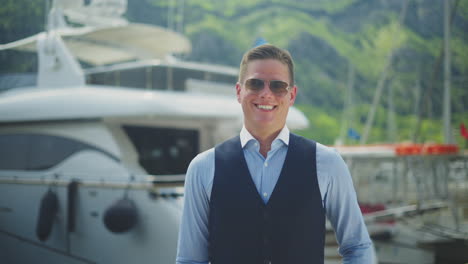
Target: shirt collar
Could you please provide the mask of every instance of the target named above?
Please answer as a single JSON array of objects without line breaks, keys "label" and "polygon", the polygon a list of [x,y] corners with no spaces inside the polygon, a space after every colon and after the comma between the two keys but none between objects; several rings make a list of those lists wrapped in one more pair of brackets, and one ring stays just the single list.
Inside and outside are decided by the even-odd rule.
[{"label": "shirt collar", "polygon": [[[240,133],[240,139],[242,148],[244,148],[247,143],[252,140],[253,140],[257,141],[243,125],[241,132]],[[290,144],[289,143],[289,138],[290,132],[287,126],[285,125],[273,142],[274,142],[278,140],[284,141],[282,142],[286,145]]]}]

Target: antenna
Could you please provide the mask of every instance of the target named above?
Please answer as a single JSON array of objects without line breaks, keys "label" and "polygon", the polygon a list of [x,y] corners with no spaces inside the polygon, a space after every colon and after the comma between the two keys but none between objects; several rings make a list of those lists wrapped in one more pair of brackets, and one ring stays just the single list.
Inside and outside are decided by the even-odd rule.
[{"label": "antenna", "polygon": [[62,8],[54,3],[54,4],[49,13],[47,21],[47,31],[39,34],[37,41],[37,50],[39,63],[38,78],[37,83],[38,87],[53,87],[60,88],[64,86],[80,86],[85,84],[85,80],[83,72],[79,64],[69,51],[65,45],[57,30],[67,28],[64,18]]}]

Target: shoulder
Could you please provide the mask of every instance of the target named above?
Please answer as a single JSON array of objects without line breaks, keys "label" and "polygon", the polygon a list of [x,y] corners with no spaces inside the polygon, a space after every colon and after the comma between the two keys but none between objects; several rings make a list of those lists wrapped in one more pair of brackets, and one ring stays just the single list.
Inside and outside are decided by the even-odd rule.
[{"label": "shoulder", "polygon": [[205,189],[205,194],[209,194],[214,175],[214,149],[212,148],[201,153],[196,156],[191,162],[188,167],[185,179],[185,190],[187,194],[191,192],[195,193]]},{"label": "shoulder", "polygon": [[317,156],[320,156],[320,158],[328,160],[332,160],[341,159],[341,157],[336,149],[331,147],[326,146],[320,143],[318,143],[316,144],[317,152]]},{"label": "shoulder", "polygon": [[289,140],[289,146],[292,147],[297,151],[306,153],[315,152],[316,152],[316,142],[314,141],[298,135],[296,134],[290,133]]},{"label": "shoulder", "polygon": [[190,172],[202,170],[207,169],[213,166],[214,162],[214,148],[212,148],[198,154],[190,163],[188,170],[188,174]]},{"label": "shoulder", "polygon": [[217,152],[230,152],[235,151],[236,147],[241,147],[241,143],[240,138],[239,136],[236,136],[218,144],[214,147],[214,151]]},{"label": "shoulder", "polygon": [[334,148],[326,146],[320,143],[310,139],[308,139],[299,135],[293,133],[289,134],[291,135],[290,140],[292,139],[297,141],[300,145],[306,144],[310,145],[314,145],[315,143],[317,157],[319,157],[326,160],[337,160],[341,159],[341,157],[337,150]]},{"label": "shoulder", "polygon": [[312,144],[312,145],[316,143],[316,142],[310,139],[308,139],[302,136],[292,133],[290,133],[290,140],[294,140],[300,144],[302,143],[305,144]]},{"label": "shoulder", "polygon": [[322,171],[326,171],[328,175],[332,176],[345,175],[349,174],[347,165],[339,153],[335,148],[329,147],[319,143],[317,143],[316,158],[318,168]]},{"label": "shoulder", "polygon": [[344,178],[342,177],[349,178],[349,171],[347,165],[339,153],[335,148],[330,147],[317,143],[317,151],[316,155],[317,159],[317,165],[318,169],[326,174],[330,177],[334,179],[339,178]]}]

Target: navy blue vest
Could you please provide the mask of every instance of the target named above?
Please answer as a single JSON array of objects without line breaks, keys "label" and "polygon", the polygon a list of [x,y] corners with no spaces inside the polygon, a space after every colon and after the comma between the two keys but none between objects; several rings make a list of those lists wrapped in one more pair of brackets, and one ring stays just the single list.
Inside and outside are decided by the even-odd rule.
[{"label": "navy blue vest", "polygon": [[322,202],[316,174],[316,143],[291,133],[287,155],[279,179],[267,204],[263,202],[250,175],[243,153],[239,137],[231,139],[215,147],[215,172],[210,202],[209,229],[209,250],[211,263],[218,264],[258,264],[262,263],[283,264],[324,263],[325,211]]}]

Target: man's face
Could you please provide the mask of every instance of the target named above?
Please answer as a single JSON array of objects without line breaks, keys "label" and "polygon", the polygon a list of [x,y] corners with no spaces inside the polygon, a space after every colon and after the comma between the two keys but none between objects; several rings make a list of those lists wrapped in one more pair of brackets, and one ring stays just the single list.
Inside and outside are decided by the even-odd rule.
[{"label": "man's face", "polygon": [[[284,95],[280,95],[271,91],[269,81],[275,80],[290,83],[288,67],[284,64],[277,60],[271,59],[255,60],[248,63],[244,78],[241,83],[236,84],[237,97],[242,106],[244,115],[244,123],[246,127],[251,133],[276,132],[280,130],[284,127],[289,108],[294,104],[297,90],[296,86],[290,87],[288,92]],[[247,80],[252,78],[264,80],[265,84],[264,88],[256,92],[248,89],[245,84]]]}]

